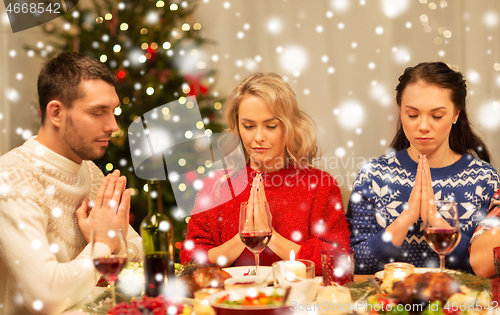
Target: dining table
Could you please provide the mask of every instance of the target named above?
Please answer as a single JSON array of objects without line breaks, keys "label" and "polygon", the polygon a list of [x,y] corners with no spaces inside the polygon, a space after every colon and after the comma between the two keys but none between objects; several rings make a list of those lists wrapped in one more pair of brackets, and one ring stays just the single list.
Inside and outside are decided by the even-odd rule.
[{"label": "dining table", "polygon": [[[372,274],[355,274],[353,278],[353,282],[348,284],[347,285],[351,293],[353,301],[355,301],[362,296],[366,296],[366,293],[373,294],[375,291],[372,283],[368,284],[372,279],[377,280],[374,282],[379,282],[383,276],[382,277],[379,271],[376,275]],[[92,291],[82,300],[77,304],[59,315],[94,315],[99,313],[93,312],[86,312],[89,303],[95,304],[95,301],[99,299],[108,288],[104,287],[94,287]],[[489,279],[483,279],[470,274],[463,273],[451,270],[447,270],[447,273],[454,276],[456,280],[467,287],[480,292],[484,290],[489,291],[491,290],[491,284]],[[294,315],[304,315],[307,313],[301,312],[295,312]],[[420,270],[416,273],[428,271],[429,270]],[[495,311],[494,314],[500,314],[500,311]],[[492,312],[488,312],[488,314],[493,314],[493,310]],[[420,269],[430,269],[428,268],[417,268]],[[272,282],[268,284],[272,286]]]},{"label": "dining table", "polygon": [[[104,287],[100,287],[96,286],[92,290],[85,298],[80,301],[75,305],[59,315],[94,315],[93,313],[85,312],[86,305],[94,301],[105,292],[108,288]],[[375,278],[375,275],[369,275],[365,274],[361,275],[359,274],[355,274],[353,282],[356,283],[368,282],[370,278]]]}]

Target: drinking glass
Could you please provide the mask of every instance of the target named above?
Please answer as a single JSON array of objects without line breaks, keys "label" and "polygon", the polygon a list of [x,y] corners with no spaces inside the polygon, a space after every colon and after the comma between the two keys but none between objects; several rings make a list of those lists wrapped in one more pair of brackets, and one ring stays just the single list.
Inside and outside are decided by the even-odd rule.
[{"label": "drinking glass", "polygon": [[272,219],[268,203],[266,202],[261,202],[258,204],[251,205],[247,202],[243,202],[240,207],[239,233],[243,242],[248,249],[254,253],[255,259],[255,274],[259,275],[258,269],[259,265],[259,256],[268,244],[272,235]]},{"label": "drinking glass", "polygon": [[127,253],[126,242],[122,230],[118,230],[109,230],[107,235],[111,238],[117,237],[121,245],[120,251],[115,254],[105,255],[97,254],[95,233],[93,229],[91,232],[92,256],[94,266],[104,279],[109,283],[112,296],[112,307],[116,306],[115,283],[117,277],[127,263]]},{"label": "drinking glass", "polygon": [[424,235],[428,243],[438,254],[440,258],[440,268],[443,272],[445,268],[445,256],[451,252],[458,244],[460,232],[459,216],[456,202],[447,200],[438,200],[436,203],[436,210],[429,212],[426,226],[424,230]]},{"label": "drinking glass", "polygon": [[332,283],[337,283],[341,285],[345,285],[345,284],[353,281],[354,275],[354,253],[351,249],[341,248],[335,248],[333,249],[328,249],[321,252],[322,274],[323,278],[323,282],[325,286],[330,286],[334,284]]},{"label": "drinking glass", "polygon": [[495,271],[497,277],[500,276],[500,247],[495,247],[493,250],[494,257],[494,261]]}]

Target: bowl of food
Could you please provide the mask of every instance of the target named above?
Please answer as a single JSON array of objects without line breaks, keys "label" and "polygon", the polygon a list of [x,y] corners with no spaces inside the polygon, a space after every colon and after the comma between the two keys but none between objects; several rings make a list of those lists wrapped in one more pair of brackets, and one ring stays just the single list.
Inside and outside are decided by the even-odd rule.
[{"label": "bowl of food", "polygon": [[251,287],[253,288],[248,288],[222,291],[208,297],[209,302],[217,315],[292,315],[293,313],[290,305],[284,303],[285,293],[285,289],[276,289],[272,287],[260,288]]},{"label": "bowl of food", "polygon": [[224,289],[227,290],[241,289],[253,287],[264,288],[268,286],[267,280],[266,277],[262,276],[244,276],[242,277],[230,278],[225,280],[224,283]]}]

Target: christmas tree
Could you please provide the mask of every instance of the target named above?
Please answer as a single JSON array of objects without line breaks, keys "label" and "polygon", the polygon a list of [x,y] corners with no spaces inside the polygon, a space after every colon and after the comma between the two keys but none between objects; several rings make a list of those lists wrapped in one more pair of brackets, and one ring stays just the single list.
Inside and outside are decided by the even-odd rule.
[{"label": "christmas tree", "polygon": [[[150,0],[98,1],[94,0],[87,6],[80,5],[57,20],[43,25],[44,32],[50,36],[50,46],[57,48],[49,51],[29,46],[25,47],[45,58],[51,58],[63,51],[78,51],[98,59],[112,70],[118,79],[116,89],[122,105],[115,112],[120,129],[112,135],[111,144],[108,148],[104,157],[95,162],[105,174],[117,168],[128,178],[128,186],[132,188],[131,223],[137,231],[141,220],[147,213],[147,202],[146,181],[137,177],[134,172],[127,134],[127,129],[134,119],[153,109],[170,102],[192,95],[196,96],[206,130],[210,133],[223,131],[222,125],[218,123],[221,101],[216,93],[210,93],[210,85],[214,83],[215,71],[206,69],[206,64],[202,57],[201,47],[210,42],[200,35],[201,25],[193,20],[193,13],[196,8],[196,2],[186,1],[169,3],[161,0]],[[164,210],[174,223],[176,247],[180,248],[187,219],[172,214],[175,207],[175,200],[171,185],[168,181],[163,186]]]}]

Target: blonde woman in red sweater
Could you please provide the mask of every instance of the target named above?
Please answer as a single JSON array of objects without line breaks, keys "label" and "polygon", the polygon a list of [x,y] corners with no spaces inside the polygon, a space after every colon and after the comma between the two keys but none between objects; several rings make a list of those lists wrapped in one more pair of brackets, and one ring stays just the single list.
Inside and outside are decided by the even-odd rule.
[{"label": "blonde woman in red sweater", "polygon": [[[243,192],[233,198],[225,196],[230,191],[220,189],[221,181],[225,180],[224,173],[205,179],[203,188],[198,195],[193,214],[188,224],[187,237],[180,255],[183,263],[190,261],[217,263],[222,266],[254,265],[254,255],[245,246],[240,238],[238,229],[239,223],[240,203],[250,200],[267,200],[272,216],[273,233],[269,244],[260,255],[260,264],[269,266],[274,262],[288,258],[293,249],[298,258],[313,260],[317,266],[321,266],[320,252],[335,246],[349,249],[349,231],[343,208],[340,190],[335,180],[327,173],[312,167],[312,162],[317,156],[316,129],[310,117],[299,109],[294,93],[286,82],[277,74],[256,73],[247,78],[234,89],[226,103],[225,116],[228,127],[227,132],[238,136],[244,148],[247,165],[239,170],[234,170],[229,174],[234,190]],[[214,198],[227,198],[228,202],[213,207],[207,206],[207,201]],[[204,209],[211,208],[207,211],[198,211],[202,202]],[[321,275],[321,268],[316,267],[316,273]]]}]

